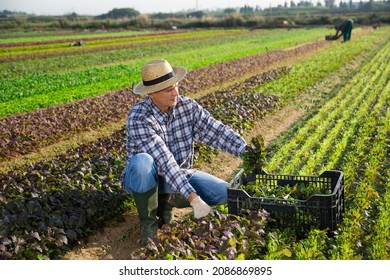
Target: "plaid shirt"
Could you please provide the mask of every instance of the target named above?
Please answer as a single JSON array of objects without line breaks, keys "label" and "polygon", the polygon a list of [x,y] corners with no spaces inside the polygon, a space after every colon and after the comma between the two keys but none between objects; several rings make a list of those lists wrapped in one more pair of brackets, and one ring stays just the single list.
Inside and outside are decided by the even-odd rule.
[{"label": "plaid shirt", "polygon": [[147,97],[142,101],[134,105],[129,113],[127,121],[126,160],[126,164],[130,161],[133,156],[139,153],[147,153],[151,155],[156,163],[159,175],[164,177],[166,182],[174,191],[178,191],[187,199],[190,194],[195,191],[188,181],[191,175],[195,172],[192,168],[193,162],[193,149],[194,139],[202,141],[210,146],[238,157],[241,157],[246,144],[244,139],[237,133],[229,127],[216,120],[194,100],[183,96],[178,96],[177,104],[174,108],[171,114],[164,113],[156,107],[151,99]]}]

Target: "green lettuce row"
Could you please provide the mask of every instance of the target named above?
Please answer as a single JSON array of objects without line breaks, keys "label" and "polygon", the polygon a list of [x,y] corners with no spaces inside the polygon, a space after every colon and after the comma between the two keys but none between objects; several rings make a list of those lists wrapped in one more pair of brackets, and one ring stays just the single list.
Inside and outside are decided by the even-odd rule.
[{"label": "green lettuce row", "polygon": [[53,74],[84,69],[90,67],[108,65],[114,62],[122,63],[131,60],[154,55],[158,52],[162,54],[171,52],[176,50],[180,51],[186,49],[194,47],[194,39],[201,46],[220,44],[225,44],[233,40],[238,36],[242,37],[250,35],[244,34],[231,34],[231,32],[216,34],[212,37],[208,34],[201,35],[193,32],[191,37],[177,37],[170,38],[150,37],[155,39],[149,42],[145,40],[138,43],[134,39],[119,43],[108,41],[107,44],[95,46],[88,45],[82,52],[78,49],[65,49],[45,51],[38,50],[36,53],[26,54],[17,61],[4,62],[0,64],[0,77],[4,79],[11,79],[32,76],[39,74]]}]

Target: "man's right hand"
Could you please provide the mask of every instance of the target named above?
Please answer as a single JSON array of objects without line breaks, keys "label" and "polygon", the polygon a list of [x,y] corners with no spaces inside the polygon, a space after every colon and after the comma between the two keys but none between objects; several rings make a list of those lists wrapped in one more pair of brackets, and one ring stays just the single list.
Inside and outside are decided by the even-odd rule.
[{"label": "man's right hand", "polygon": [[198,219],[206,216],[210,213],[211,213],[212,210],[210,206],[202,200],[200,196],[196,196],[190,203],[191,207],[192,206],[194,213],[194,217]]}]

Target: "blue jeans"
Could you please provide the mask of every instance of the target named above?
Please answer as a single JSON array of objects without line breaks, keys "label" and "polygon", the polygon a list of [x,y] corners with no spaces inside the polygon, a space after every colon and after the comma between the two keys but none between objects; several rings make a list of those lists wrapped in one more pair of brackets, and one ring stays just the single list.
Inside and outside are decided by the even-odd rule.
[{"label": "blue jeans", "polygon": [[[131,194],[132,192],[143,193],[157,187],[159,188],[159,193],[177,193],[165,182],[164,178],[158,175],[157,171],[157,167],[152,157],[146,153],[141,153],[132,157],[126,168],[124,180],[124,187],[127,193]],[[228,183],[210,174],[200,171],[196,171],[189,180],[189,182],[199,196],[209,205],[218,205],[227,203],[227,189]]]}]

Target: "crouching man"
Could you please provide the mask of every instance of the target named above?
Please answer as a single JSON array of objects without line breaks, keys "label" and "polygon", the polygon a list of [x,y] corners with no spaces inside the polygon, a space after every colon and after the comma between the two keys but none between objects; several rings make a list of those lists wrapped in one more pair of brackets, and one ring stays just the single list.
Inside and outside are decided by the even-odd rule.
[{"label": "crouching man", "polygon": [[193,161],[193,147],[195,138],[202,141],[210,146],[231,154],[237,157],[241,157],[247,146],[245,141],[237,132],[213,118],[210,114],[191,98],[180,96],[179,91],[179,82],[185,77],[187,70],[183,67],[173,67],[165,60],[152,60],[141,68],[142,81],[132,89],[135,94],[145,95],[144,99],[132,107],[127,117],[126,142],[126,163],[121,178],[125,191],[133,196],[138,212],[141,228],[140,245],[146,245],[149,238],[155,238],[160,223],[172,224],[174,220],[172,209],[177,208],[192,207],[195,218],[203,218],[212,212],[211,205],[218,205],[227,203],[227,182],[207,173],[192,169]]}]

